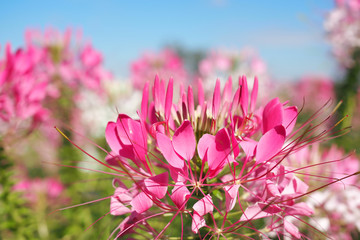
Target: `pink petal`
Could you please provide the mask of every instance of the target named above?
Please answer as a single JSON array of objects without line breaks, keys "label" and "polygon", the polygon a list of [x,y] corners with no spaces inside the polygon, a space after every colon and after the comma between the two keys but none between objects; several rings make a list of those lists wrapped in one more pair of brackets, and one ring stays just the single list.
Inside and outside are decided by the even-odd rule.
[{"label": "pink petal", "polygon": [[258,203],[259,206],[262,210],[263,208],[263,211],[272,215],[276,214],[283,211],[282,209],[275,204],[269,203],[260,203],[262,202]]},{"label": "pink petal", "polygon": [[298,178],[297,177],[293,177],[291,180],[291,182],[286,186],[282,192],[282,195],[289,194],[302,194],[306,193],[309,187],[307,184]]},{"label": "pink petal", "polygon": [[289,215],[293,215],[308,216],[312,215],[314,213],[313,209],[311,209],[305,202],[302,202],[295,204],[286,208],[286,214]]},{"label": "pink petal", "polygon": [[135,155],[144,162],[146,162],[147,146],[147,141],[146,136],[147,136],[146,132],[144,135],[144,131],[146,131],[139,121],[134,121],[136,120],[131,119],[129,123],[129,127],[130,127],[129,131],[131,134],[132,145],[134,149]]},{"label": "pink petal", "polygon": [[286,135],[289,135],[292,131],[296,123],[297,117],[298,111],[297,113],[297,108],[294,106],[290,107],[288,107],[284,109],[283,116],[283,121],[282,125],[286,128]]},{"label": "pink petal", "polygon": [[278,153],[281,149],[285,141],[285,137],[286,133],[285,128],[282,126],[276,126],[276,127],[266,132],[261,138],[257,146],[256,151],[256,162],[259,163],[266,161],[270,159]]},{"label": "pink petal", "polygon": [[183,206],[184,203],[190,195],[190,192],[187,188],[182,182],[178,182],[173,189],[172,192],[171,198],[174,203],[179,209],[182,207],[183,207],[184,209],[185,205]]},{"label": "pink petal", "polygon": [[173,146],[175,151],[181,156],[188,161],[192,159],[194,155],[196,147],[196,141],[193,129],[190,121],[186,120],[181,124],[181,125],[175,132],[173,138]]},{"label": "pink petal", "polygon": [[110,165],[115,166],[119,166],[117,167],[121,166],[119,164],[125,159],[123,158],[116,153],[111,151],[110,154],[109,154],[105,157],[105,161]]},{"label": "pink petal", "polygon": [[126,188],[121,187],[117,187],[114,194],[111,198],[110,207],[110,214],[113,215],[121,215],[132,212],[131,211],[131,210],[122,203],[129,203],[133,198]]},{"label": "pink petal", "polygon": [[224,188],[226,200],[226,211],[228,212],[232,210],[234,208],[236,201],[239,187],[241,186],[239,185],[233,185],[229,186],[225,186]]},{"label": "pink petal", "polygon": [[116,155],[119,154],[119,150],[121,149],[120,142],[120,141],[117,135],[116,127],[116,123],[112,122],[109,122],[107,125],[105,132],[105,134],[106,140],[112,151],[116,153]]},{"label": "pink petal", "polygon": [[161,133],[157,133],[156,136],[157,143],[160,150],[160,151],[167,161],[172,167],[182,169],[184,166],[184,160],[179,157],[176,153],[173,147],[171,140],[165,135]]},{"label": "pink petal", "polygon": [[262,124],[263,129],[263,133],[265,133],[276,126],[281,125],[282,125],[283,119],[283,106],[280,102],[278,98],[276,98],[272,100],[265,106],[263,113],[263,126]]},{"label": "pink petal", "polygon": [[170,117],[171,109],[172,105],[173,93],[173,80],[171,77],[168,84],[167,93],[166,91],[165,108],[165,118],[167,121]]},{"label": "pink petal", "polygon": [[188,168],[186,164],[185,163],[183,169],[175,168],[170,165],[168,167],[170,171],[170,175],[173,181],[178,182],[180,182],[185,183],[188,179]]},{"label": "pink petal", "polygon": [[253,87],[251,94],[250,109],[252,113],[255,110],[257,97],[258,93],[258,79],[255,75]]},{"label": "pink petal", "polygon": [[233,162],[233,160],[230,154],[231,154],[231,144],[229,136],[226,129],[224,128],[220,130],[219,130],[215,137],[215,141],[208,146],[208,150],[207,157],[209,168],[212,170],[216,170],[217,168],[221,168],[221,170],[228,160],[229,162]]},{"label": "pink petal", "polygon": [[258,143],[254,140],[249,138],[247,138],[243,140],[245,141],[240,141],[240,143],[239,143],[245,153],[247,157],[253,157],[255,154],[255,150]]},{"label": "pink petal", "polygon": [[154,176],[144,180],[145,187],[151,195],[155,197],[160,199],[164,197],[165,196],[167,192],[168,182],[168,174],[169,173],[165,172],[164,173]]},{"label": "pink petal", "polygon": [[147,140],[146,140],[143,132],[144,130],[139,121],[134,120],[128,116],[124,114],[119,114],[118,120],[116,124],[117,124],[117,135],[120,140],[122,149],[121,149],[119,154],[124,157],[128,158],[132,160],[137,164],[135,161],[138,159],[143,160],[141,161],[146,162],[147,146]]},{"label": "pink petal", "polygon": [[234,158],[238,158],[237,157],[240,153],[240,149],[238,141],[235,136],[234,133],[232,133],[231,138],[232,149],[233,149]]},{"label": "pink petal", "polygon": [[279,191],[278,187],[274,182],[270,180],[266,180],[266,187],[267,191],[271,194],[271,196],[275,197],[279,197],[281,195]]},{"label": "pink petal", "polygon": [[300,239],[301,238],[301,234],[299,233],[299,229],[294,225],[290,222],[284,219],[283,222],[284,220],[284,229],[294,237],[297,239]]},{"label": "pink petal", "polygon": [[240,219],[240,221],[244,221],[258,219],[271,216],[272,214],[264,212],[258,204],[255,204],[255,205],[248,207],[243,214]]},{"label": "pink petal", "polygon": [[129,145],[131,145],[130,137],[132,134],[130,131],[130,127],[129,125],[130,119],[132,120],[130,117],[124,114],[119,114],[116,124],[117,126],[117,135],[119,138],[122,144]]},{"label": "pink petal", "polygon": [[146,82],[143,90],[141,106],[141,117],[143,120],[145,122],[147,118],[148,111],[148,107],[149,91],[149,82]]},{"label": "pink petal", "polygon": [[206,224],[205,219],[196,212],[194,210],[192,221],[192,229],[193,233],[198,233],[199,229],[205,226]]},{"label": "pink petal", "polygon": [[217,79],[215,87],[213,96],[212,109],[212,114],[213,118],[217,118],[217,115],[220,107],[221,99],[220,85],[220,81],[221,80]]},{"label": "pink petal", "polygon": [[117,187],[115,190],[115,191],[113,196],[119,198],[119,200],[123,203],[129,203],[133,198],[128,189],[127,189],[123,187]]},{"label": "pink petal", "polygon": [[206,196],[198,201],[194,204],[193,208],[200,216],[204,216],[206,214],[210,212],[213,212],[214,206],[212,199],[210,195],[206,195]]},{"label": "pink petal", "polygon": [[121,215],[132,212],[131,211],[131,210],[122,204],[117,197],[111,197],[110,208],[110,214],[113,215]]},{"label": "pink petal", "polygon": [[246,116],[248,112],[248,97],[249,99],[248,92],[248,88],[246,76],[242,76],[241,83],[241,101],[240,103],[244,114]]},{"label": "pink petal", "polygon": [[157,74],[155,77],[153,89],[153,97],[155,106],[155,110],[158,112],[162,112],[161,109],[161,93],[160,84],[160,80]]},{"label": "pink petal", "polygon": [[210,145],[215,141],[215,136],[208,134],[204,134],[200,139],[198,143],[198,145],[197,149],[199,157],[203,160],[205,156],[205,154]]},{"label": "pink petal", "polygon": [[132,207],[132,210],[135,211],[140,214],[146,211],[153,205],[153,202],[143,191],[136,196],[135,197],[130,203]]}]

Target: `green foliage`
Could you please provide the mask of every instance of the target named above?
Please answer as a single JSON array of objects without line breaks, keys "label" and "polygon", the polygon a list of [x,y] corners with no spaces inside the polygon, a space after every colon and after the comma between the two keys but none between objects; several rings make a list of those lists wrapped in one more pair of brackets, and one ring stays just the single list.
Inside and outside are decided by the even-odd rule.
[{"label": "green foliage", "polygon": [[[107,239],[111,232],[120,223],[121,217],[114,220],[114,216],[107,214],[109,213],[110,199],[106,199],[95,203],[68,209],[51,214],[46,218],[49,225],[50,235],[50,239],[64,239],[68,240],[77,239]],[[68,201],[64,202],[61,207],[77,205],[112,195],[114,190],[111,184],[113,177],[105,174],[84,171],[77,168],[62,167],[59,172],[62,182],[66,185],[66,190],[63,195],[67,197]],[[64,139],[62,146],[59,150],[59,156],[63,165],[75,166],[82,161],[86,161],[88,164],[87,168],[99,168],[99,164],[74,147],[71,143]],[[104,159],[105,154],[100,154],[100,160]],[[107,171],[106,168],[101,170]]]},{"label": "green foliage", "polygon": [[20,193],[14,192],[13,188],[15,184],[14,178],[13,165],[11,161],[5,156],[4,149],[0,147],[0,214],[1,218],[0,225],[0,238],[5,240],[14,239],[20,240],[25,239],[39,239],[36,228],[36,220],[30,209],[25,205],[26,203]]},{"label": "green foliage", "polygon": [[[340,126],[340,128],[351,127],[353,115],[355,114],[356,106],[356,99],[358,90],[360,86],[360,49],[358,49],[354,52],[353,57],[354,63],[352,67],[348,68],[343,80],[337,85],[337,95],[338,101],[344,101],[338,111],[338,118],[340,119],[347,115],[348,117],[344,120]],[[349,134],[336,139],[336,144],[342,147],[347,151],[350,151],[354,149],[358,148],[358,143],[360,140],[360,136],[357,131],[351,130]]]}]

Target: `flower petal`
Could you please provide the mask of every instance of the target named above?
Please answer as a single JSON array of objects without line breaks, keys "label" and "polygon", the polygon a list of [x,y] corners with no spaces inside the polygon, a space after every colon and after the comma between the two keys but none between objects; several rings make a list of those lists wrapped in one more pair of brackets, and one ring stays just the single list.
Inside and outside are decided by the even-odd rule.
[{"label": "flower petal", "polygon": [[131,212],[131,210],[122,204],[117,197],[111,197],[110,206],[110,214],[116,216],[126,214]]},{"label": "flower petal", "polygon": [[173,96],[173,78],[170,78],[167,89],[165,103],[165,119],[168,120],[170,116],[172,104]]},{"label": "flower petal", "polygon": [[294,237],[297,239],[300,239],[301,237],[301,235],[298,228],[295,225],[288,221],[284,219],[283,222],[284,220],[284,229]]},{"label": "flower petal", "polygon": [[215,137],[214,141],[208,147],[207,157],[209,168],[212,170],[222,169],[227,162],[228,161],[233,163],[233,159],[230,154],[232,153],[230,140],[229,135],[226,129],[224,128],[220,130],[219,130]]},{"label": "flower petal", "polygon": [[197,149],[199,157],[203,160],[205,156],[205,154],[210,145],[215,141],[215,136],[208,134],[204,134],[200,139],[198,143],[198,145]]},{"label": "flower petal", "polygon": [[116,153],[116,155],[119,154],[119,150],[121,149],[120,141],[117,135],[116,128],[116,123],[112,122],[109,122],[107,125],[105,132],[105,136],[106,140],[112,151]]},{"label": "flower petal", "polygon": [[130,203],[132,207],[132,210],[137,212],[138,213],[142,213],[146,211],[153,205],[153,202],[143,191],[136,196],[135,197]]},{"label": "flower petal", "polygon": [[224,188],[226,200],[226,211],[228,212],[232,210],[234,208],[236,201],[239,187],[241,186],[239,185],[232,185],[228,186],[225,186]]},{"label": "flower petal", "polygon": [[278,98],[275,98],[269,102],[265,107],[263,111],[263,123],[262,127],[264,135],[267,131],[268,131],[276,126],[281,125],[282,125],[283,121],[283,106],[280,102]]},{"label": "flower petal", "polygon": [[297,117],[298,112],[296,107],[294,106],[290,107],[288,107],[284,109],[283,116],[283,121],[282,125],[285,127],[286,131],[286,135],[289,135],[292,131],[296,123]]},{"label": "flower petal", "polygon": [[191,122],[187,120],[185,120],[181,125],[175,132],[173,138],[173,142],[172,140],[174,150],[182,157],[188,161],[192,159],[194,155],[196,147],[196,141],[193,128],[192,127]]},{"label": "flower petal", "polygon": [[184,207],[183,205],[186,200],[190,195],[190,192],[185,185],[181,182],[177,182],[174,188],[173,187],[171,198],[175,205],[179,208]]},{"label": "flower petal", "polygon": [[196,212],[194,212],[192,218],[192,229],[193,233],[198,233],[199,229],[205,226],[206,224],[205,219]]},{"label": "flower petal", "polygon": [[179,157],[175,151],[172,144],[171,140],[165,135],[161,133],[157,133],[156,136],[157,143],[160,150],[160,151],[167,161],[172,167],[182,169],[184,166],[184,160]]},{"label": "flower petal", "polygon": [[266,161],[270,159],[278,153],[281,149],[285,141],[285,138],[286,132],[284,127],[280,125],[273,128],[265,133],[261,138],[257,146],[256,151],[256,162],[259,163]]},{"label": "flower petal", "polygon": [[255,205],[248,207],[243,214],[240,219],[240,221],[246,221],[251,220],[258,219],[271,216],[272,214],[264,212],[258,204],[255,204]]},{"label": "flower petal", "polygon": [[194,204],[193,209],[201,216],[203,216],[208,213],[213,211],[214,207],[214,205],[212,199],[210,195],[206,195],[206,196],[198,201]]},{"label": "flower petal", "polygon": [[164,197],[166,195],[168,186],[168,174],[169,173],[165,172],[164,173],[154,176],[144,180],[144,183],[145,187],[150,194],[155,197],[160,199]]}]

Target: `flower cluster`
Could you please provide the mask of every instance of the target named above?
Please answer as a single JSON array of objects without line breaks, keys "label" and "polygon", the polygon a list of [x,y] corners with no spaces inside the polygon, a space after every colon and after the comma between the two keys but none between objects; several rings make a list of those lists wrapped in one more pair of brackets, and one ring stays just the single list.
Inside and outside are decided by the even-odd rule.
[{"label": "flower cluster", "polygon": [[[310,224],[320,229],[336,239],[352,239],[352,234],[356,235],[356,230],[360,231],[360,225],[357,220],[360,218],[359,206],[360,202],[358,196],[360,190],[357,184],[359,180],[357,175],[353,175],[354,172],[359,172],[360,168],[359,159],[353,154],[345,156],[344,151],[333,144],[330,149],[322,150],[318,144],[308,147],[302,149],[292,156],[291,161],[291,166],[299,166],[303,165],[314,166],[301,171],[304,176],[304,181],[309,185],[316,187],[330,183],[335,180],[342,179],[326,188],[317,191],[310,194],[307,203],[315,210]],[[308,177],[312,175],[321,176],[315,180],[310,177]],[[307,228],[306,224],[304,227]]]},{"label": "flower cluster", "polygon": [[168,79],[171,77],[176,79],[176,83],[185,83],[187,78],[187,73],[184,67],[182,59],[178,56],[176,52],[170,49],[164,49],[158,53],[148,52],[144,54],[141,58],[131,63],[131,80],[134,87],[136,89],[142,90],[144,86],[147,81],[152,81],[155,75],[157,75],[163,79]]},{"label": "flower cluster", "polygon": [[[237,79],[237,76],[246,75],[251,82],[256,75],[261,81],[260,85],[264,88],[259,88],[261,92],[258,94],[262,98],[258,100],[267,99],[269,91],[264,91],[272,87],[268,70],[265,61],[258,55],[254,49],[250,48],[245,48],[240,50],[222,50],[212,51],[206,54],[206,57],[199,62],[198,71],[199,76],[204,82],[205,92],[211,93],[212,89],[211,88],[215,82],[216,79],[220,79],[224,85],[229,76]],[[235,83],[234,87],[236,87]]]},{"label": "flower cluster", "polygon": [[63,35],[53,29],[49,29],[43,34],[36,31],[27,31],[26,36],[26,47],[17,50],[13,52],[9,43],[5,49],[5,57],[0,60],[0,131],[4,137],[11,132],[18,131],[19,127],[31,131],[41,123],[52,121],[55,119],[64,120],[63,115],[67,116],[71,110],[67,110],[64,101],[70,101],[76,98],[81,89],[87,89],[98,94],[102,93],[102,81],[110,76],[102,67],[102,55],[94,49],[90,43],[79,45],[77,49],[73,49],[71,43],[71,33],[68,29]]},{"label": "flower cluster", "polygon": [[5,57],[0,60],[0,130],[1,138],[7,138],[7,144],[39,127],[54,143],[57,141],[49,131],[51,125],[55,122],[68,122],[73,120],[78,114],[76,106],[67,103],[72,101],[79,102],[80,93],[86,90],[100,96],[103,92],[103,81],[110,78],[110,74],[102,67],[102,55],[94,49],[90,43],[77,43],[77,48],[73,48],[70,29],[63,34],[49,28],[44,34],[34,30],[26,31],[26,46],[13,52],[9,43],[5,49]]},{"label": "flower cluster", "polygon": [[360,45],[360,0],[336,0],[336,8],[329,12],[325,21],[324,26],[326,31],[328,35],[329,40],[333,47],[333,53],[338,59],[341,64],[346,67],[351,67],[353,64],[353,55],[356,49],[359,49]]},{"label": "flower cluster", "polygon": [[[34,124],[44,119],[49,115],[48,110],[43,107],[43,102],[47,95],[53,96],[57,94],[48,87],[48,77],[37,67],[41,57],[41,53],[37,49],[31,48],[25,50],[21,49],[12,54],[10,45],[6,45],[6,57],[0,61],[0,121],[4,124],[17,124],[17,122],[22,120],[31,119]],[[1,130],[4,132],[8,129],[3,129],[4,125]]]},{"label": "flower cluster", "polygon": [[13,188],[14,191],[22,192],[24,196],[31,205],[44,204],[43,202],[45,201],[52,204],[61,202],[57,198],[60,197],[65,188],[63,184],[59,181],[53,178],[46,178],[42,179],[38,178],[36,179],[25,179],[17,183]]},{"label": "flower cluster", "polygon": [[[124,114],[119,114],[117,121],[108,123],[105,135],[111,151],[106,158],[107,166],[118,172],[113,182],[116,191],[111,198],[110,214],[127,216],[114,232],[116,238],[128,234],[146,234],[157,239],[165,235],[170,235],[169,226],[176,223],[181,225],[181,238],[192,234],[204,238],[212,236],[222,237],[231,236],[243,237],[266,236],[271,233],[300,239],[302,235],[297,227],[286,217],[294,217],[298,219],[304,216],[310,216],[313,212],[302,197],[307,195],[309,186],[297,175],[297,170],[287,165],[285,159],[306,146],[325,139],[331,134],[331,130],[324,131],[319,135],[315,135],[315,127],[307,126],[311,119],[295,131],[294,128],[298,114],[297,108],[283,103],[277,98],[270,101],[263,107],[256,108],[259,81],[255,78],[251,94],[248,89],[246,77],[241,77],[234,92],[231,77],[226,83],[221,92],[220,80],[217,80],[211,101],[206,101],[203,92],[203,86],[199,85],[196,102],[192,86],[186,90],[180,88],[179,101],[173,102],[173,79],[169,80],[168,86],[156,76],[152,91],[152,98],[149,97],[149,83],[145,85],[138,119],[133,119]],[[166,222],[158,221],[154,225],[154,218],[170,217]]]},{"label": "flower cluster", "polygon": [[327,101],[331,101],[334,108],[334,100],[336,96],[335,94],[334,83],[331,79],[325,76],[308,75],[302,77],[299,81],[292,85],[291,89],[289,91],[292,97],[292,100],[296,106],[304,106],[305,110],[312,113],[318,111]]}]

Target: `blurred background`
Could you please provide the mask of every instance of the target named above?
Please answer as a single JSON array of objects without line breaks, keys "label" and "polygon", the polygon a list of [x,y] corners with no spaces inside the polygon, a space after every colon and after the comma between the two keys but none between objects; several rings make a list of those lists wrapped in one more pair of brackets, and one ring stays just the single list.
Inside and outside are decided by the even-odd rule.
[{"label": "blurred background", "polygon": [[126,76],[129,72],[129,63],[140,56],[146,50],[158,50],[165,46],[178,46],[191,51],[205,51],[216,48],[240,49],[247,46],[255,48],[265,61],[276,79],[287,81],[301,77],[303,73],[328,74],[336,74],[336,63],[329,57],[330,47],[325,38],[324,21],[327,12],[335,6],[334,1],[302,1],[296,4],[284,1],[280,3],[272,3],[265,1],[241,1],[221,0],[170,2],[166,1],[148,2],[129,1],[131,2],[111,1],[102,2],[76,0],[78,1],[63,1],[55,3],[47,1],[28,2],[20,1],[5,2],[1,8],[0,43],[10,42],[16,47],[22,46],[24,31],[29,28],[42,29],[53,27],[62,31],[69,27],[75,30],[80,29],[83,33],[103,55],[105,60],[105,66],[117,76]]}]

